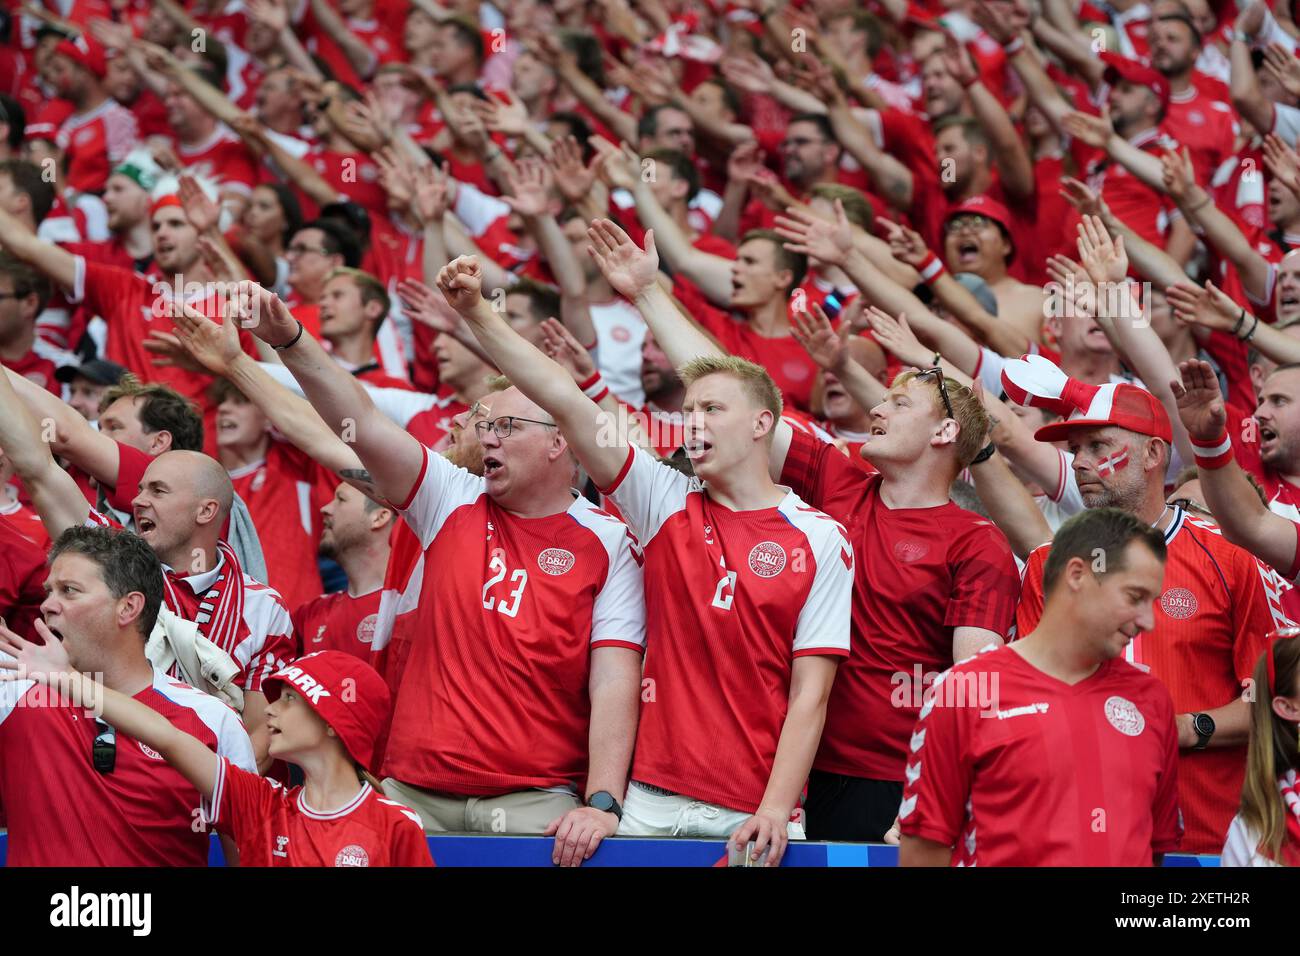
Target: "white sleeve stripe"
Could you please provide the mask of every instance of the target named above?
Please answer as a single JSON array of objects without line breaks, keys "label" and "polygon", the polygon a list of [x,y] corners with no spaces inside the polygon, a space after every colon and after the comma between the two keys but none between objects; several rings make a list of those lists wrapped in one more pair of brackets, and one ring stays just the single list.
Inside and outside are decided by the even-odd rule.
[{"label": "white sleeve stripe", "polygon": [[221,802],[225,786],[226,770],[227,763],[225,757],[218,760],[212,794],[207,798],[202,798],[200,808],[201,814],[206,823],[210,825],[219,823]]}]

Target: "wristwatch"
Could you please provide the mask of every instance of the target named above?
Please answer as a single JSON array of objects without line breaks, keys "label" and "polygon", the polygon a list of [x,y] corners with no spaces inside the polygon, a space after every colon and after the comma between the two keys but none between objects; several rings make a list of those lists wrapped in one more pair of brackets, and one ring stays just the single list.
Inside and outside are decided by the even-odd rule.
[{"label": "wristwatch", "polygon": [[1198,738],[1197,743],[1193,746],[1194,750],[1205,750],[1216,729],[1215,721],[1206,713],[1196,713],[1192,715],[1193,728]]},{"label": "wristwatch", "polygon": [[622,808],[616,799],[609,792],[601,790],[594,793],[587,799],[587,805],[601,811],[613,813],[621,822],[623,815]]}]

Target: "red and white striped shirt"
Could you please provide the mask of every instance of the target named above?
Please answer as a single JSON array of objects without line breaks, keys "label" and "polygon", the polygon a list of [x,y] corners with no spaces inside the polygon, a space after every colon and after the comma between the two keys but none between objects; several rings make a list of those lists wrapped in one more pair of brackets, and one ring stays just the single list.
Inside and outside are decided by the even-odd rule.
[{"label": "red and white striped shirt", "polygon": [[[295,657],[294,637],[290,615],[279,593],[245,573],[242,577],[242,605],[239,609],[239,622],[232,627],[218,627],[204,633],[232,658],[240,668],[233,681],[245,691],[260,692],[264,680]],[[165,568],[174,587],[188,589],[192,595],[200,599],[217,584],[227,562],[218,550],[218,561],[211,570],[187,576],[176,575]],[[88,509],[87,524],[122,529],[119,523],[93,509]],[[172,611],[187,617],[183,609],[169,606]],[[175,664],[169,676],[180,677],[178,668]]]}]

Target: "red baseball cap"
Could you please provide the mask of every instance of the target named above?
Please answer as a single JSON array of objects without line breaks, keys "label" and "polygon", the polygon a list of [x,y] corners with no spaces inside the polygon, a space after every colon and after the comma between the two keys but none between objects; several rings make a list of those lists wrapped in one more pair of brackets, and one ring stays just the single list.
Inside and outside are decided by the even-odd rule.
[{"label": "red baseball cap", "polygon": [[1136,61],[1111,52],[1101,52],[1100,59],[1107,65],[1104,74],[1104,80],[1112,85],[1120,81],[1126,81],[1135,85],[1148,87],[1156,93],[1161,102],[1163,108],[1168,110],[1171,92],[1169,82],[1166,77],[1157,71]]},{"label": "red baseball cap", "polygon": [[102,79],[107,76],[107,53],[102,46],[84,34],[76,38],[63,40],[55,48],[54,52],[69,58]]},{"label": "red baseball cap", "polygon": [[1014,236],[1011,227],[1011,217],[1007,208],[999,202],[986,195],[982,194],[963,201],[950,208],[944,219],[945,228],[949,221],[963,214],[977,214],[989,219],[998,224],[1011,245],[1011,252],[1007,258],[1008,263],[1015,257]]},{"label": "red baseball cap", "polygon": [[1172,443],[1172,426],[1166,410],[1156,397],[1141,387],[1125,383],[1090,385],[1069,377],[1050,360],[1040,355],[1027,355],[1020,359],[1005,362],[1001,376],[1003,387],[1010,399],[1020,405],[1046,408],[1058,414],[1067,415],[1066,420],[1044,425],[1034,433],[1038,441],[1050,442],[1065,439],[1072,430],[1115,426]]},{"label": "red baseball cap", "polygon": [[277,700],[286,684],[291,686],[337,735],[352,758],[366,770],[374,772],[379,758],[377,744],[390,714],[391,698],[387,684],[371,666],[355,656],[339,651],[326,650],[309,654],[290,663],[265,680],[262,689],[269,701]]}]

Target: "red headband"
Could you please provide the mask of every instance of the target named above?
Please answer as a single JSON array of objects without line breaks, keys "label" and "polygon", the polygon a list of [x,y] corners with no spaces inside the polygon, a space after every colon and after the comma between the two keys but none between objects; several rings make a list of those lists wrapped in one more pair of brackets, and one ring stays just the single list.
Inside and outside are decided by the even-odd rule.
[{"label": "red headband", "polygon": [[168,194],[156,200],[150,210],[150,218],[160,209],[173,206],[183,209],[183,204],[177,194]]}]

